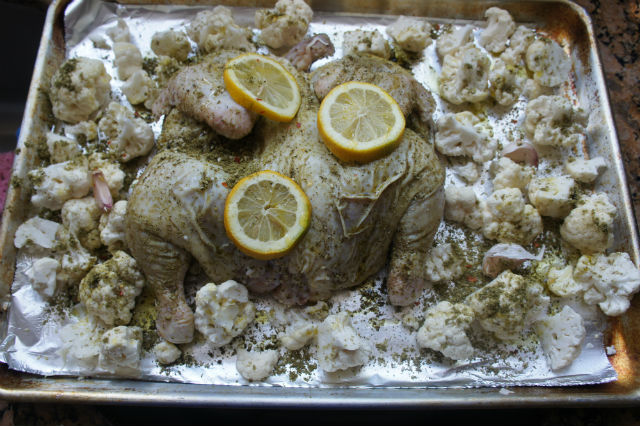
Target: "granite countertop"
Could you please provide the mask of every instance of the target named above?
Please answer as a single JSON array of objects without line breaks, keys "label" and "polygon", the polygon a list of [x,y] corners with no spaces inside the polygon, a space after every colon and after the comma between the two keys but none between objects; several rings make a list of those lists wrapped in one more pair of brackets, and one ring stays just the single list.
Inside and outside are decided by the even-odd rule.
[{"label": "granite countertop", "polygon": [[[0,402],[0,426],[17,424],[63,425],[90,424],[100,425],[151,424],[157,425],[182,423],[195,424],[205,424],[227,420],[236,422],[251,421],[261,417],[260,423],[276,420],[283,424],[298,423],[304,417],[306,423],[317,417],[327,422],[354,422],[360,424],[386,424],[404,419],[428,419],[430,424],[455,424],[459,422],[481,424],[485,421],[490,421],[492,425],[513,424],[516,420],[519,425],[640,425],[640,408],[618,409],[543,409],[516,411],[477,411],[457,412],[443,411],[431,414],[406,412],[400,413],[360,413],[331,411],[317,412],[305,412],[298,415],[275,411],[264,411],[193,409],[189,410],[166,408],[72,406],[56,404],[8,404]],[[636,214],[636,221],[640,224],[640,0],[575,0],[591,14],[598,41],[625,166],[629,188]]]}]

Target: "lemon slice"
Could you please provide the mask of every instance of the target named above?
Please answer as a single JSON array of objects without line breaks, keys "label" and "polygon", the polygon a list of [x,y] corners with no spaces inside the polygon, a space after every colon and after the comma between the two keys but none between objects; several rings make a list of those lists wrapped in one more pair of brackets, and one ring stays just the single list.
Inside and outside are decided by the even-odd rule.
[{"label": "lemon slice", "polygon": [[309,227],[311,215],[311,205],[304,191],[290,178],[273,171],[261,171],[241,179],[227,196],[224,214],[224,224],[228,236],[243,253],[258,259],[267,260],[283,256],[293,248]]},{"label": "lemon slice", "polygon": [[360,82],[348,82],[335,87],[326,95],[321,104],[318,113],[318,129],[328,149],[341,160],[352,162],[368,162],[379,158],[391,152],[399,143],[405,127],[405,118],[396,101],[386,92],[376,85]]},{"label": "lemon slice", "polygon": [[229,60],[225,66],[223,75],[226,88],[233,100],[242,106],[248,109],[273,120],[283,122],[291,121],[296,114],[300,106],[301,98],[298,85],[294,77],[278,62],[268,57],[253,53],[246,53]]}]

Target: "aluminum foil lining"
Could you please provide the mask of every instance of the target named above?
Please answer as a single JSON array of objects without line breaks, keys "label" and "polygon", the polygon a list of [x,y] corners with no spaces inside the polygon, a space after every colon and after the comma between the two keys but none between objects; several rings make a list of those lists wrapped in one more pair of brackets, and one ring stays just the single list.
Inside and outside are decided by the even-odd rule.
[{"label": "aluminum foil lining", "polygon": [[[567,303],[584,317],[587,334],[580,355],[568,368],[555,372],[550,369],[534,333],[526,340],[513,345],[495,342],[478,328],[471,333],[476,352],[475,358],[467,362],[452,362],[433,352],[417,349],[414,324],[419,323],[426,307],[438,301],[442,293],[436,288],[426,291],[416,306],[400,309],[376,301],[387,299],[384,289],[385,270],[361,287],[335,294],[329,302],[330,313],[349,311],[354,328],[367,343],[370,356],[366,365],[336,373],[326,373],[317,367],[314,344],[296,353],[279,348],[281,357],[274,374],[264,381],[262,385],[328,387],[343,386],[366,387],[459,387],[536,385],[547,386],[597,384],[616,380],[616,373],[608,361],[603,345],[606,318],[595,308],[574,300]],[[81,357],[69,353],[60,337],[60,328],[78,322],[78,341],[88,342],[99,337],[101,329],[93,330],[78,308],[56,309],[32,288],[25,273],[35,258],[25,251],[19,251],[7,328],[0,350],[0,357],[11,369],[48,376],[57,375],[111,377],[136,377],[144,380],[171,381],[202,384],[243,385],[250,384],[237,373],[235,352],[237,348],[270,349],[277,347],[277,335],[292,317],[300,316],[301,308],[286,308],[268,297],[251,296],[257,311],[256,320],[244,334],[222,349],[211,349],[202,338],[181,347],[183,355],[177,364],[160,367],[151,351],[144,351],[138,374],[102,370],[97,364],[97,355],[89,344]],[[124,19],[144,57],[151,56],[150,41],[155,32],[170,29],[183,29],[203,7],[171,6],[167,5],[133,6],[89,0],[76,0],[68,6],[65,17],[65,33],[68,57],[84,56],[102,60],[111,76],[114,98],[127,105],[120,89],[122,82],[115,77],[112,50],[96,48],[96,40],[111,43],[105,31],[115,26],[118,19]],[[335,59],[342,54],[342,33],[354,29],[378,29],[386,36],[385,27],[396,19],[392,16],[372,16],[316,13],[309,32],[328,34],[336,47]],[[496,139],[503,141],[511,138],[522,118],[526,101],[522,99],[507,113],[486,111]],[[413,67],[414,77],[437,94],[438,61],[433,43],[424,50],[424,58]],[[438,241],[454,241],[471,254],[474,246],[482,243],[482,236],[471,237],[456,225],[442,222],[436,237]],[[192,299],[196,290],[207,281],[195,265],[190,272],[185,284],[187,296]],[[473,187],[480,197],[486,197],[491,191],[490,164],[485,164],[481,179]],[[252,27],[255,8],[232,8],[236,23]],[[540,169],[551,175],[559,173],[552,162],[543,160]],[[436,118],[451,109],[449,105],[437,99]],[[448,169],[447,183],[457,183],[460,179]],[[470,254],[467,260],[477,267],[481,259]],[[139,303],[136,310],[147,309],[150,304]],[[161,128],[160,120],[154,127],[157,135]],[[483,349],[482,341],[493,342]],[[315,67],[333,58],[316,62]],[[575,99],[575,93],[565,93]]]}]

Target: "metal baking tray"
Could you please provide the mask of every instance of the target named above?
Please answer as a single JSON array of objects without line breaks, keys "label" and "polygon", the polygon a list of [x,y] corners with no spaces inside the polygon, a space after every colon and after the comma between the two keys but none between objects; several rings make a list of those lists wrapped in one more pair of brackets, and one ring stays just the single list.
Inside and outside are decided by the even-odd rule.
[{"label": "metal baking tray", "polygon": [[[636,298],[624,316],[610,320],[606,343],[615,345],[617,353],[609,359],[619,375],[618,382],[602,385],[558,388],[520,387],[505,393],[495,388],[464,389],[456,388],[287,388],[267,386],[218,386],[121,380],[84,379],[60,377],[48,378],[10,371],[4,366],[0,367],[0,398],[14,401],[69,402],[271,408],[295,407],[360,408],[421,408],[551,406],[631,405],[640,401],[640,379],[638,362],[640,352],[640,298]],[[517,22],[530,23],[555,37],[569,41],[576,79],[576,93],[584,109],[596,112],[597,119],[591,126],[591,136],[595,141],[589,149],[591,155],[602,155],[609,159],[610,167],[598,183],[598,189],[606,191],[619,209],[614,249],[628,252],[637,265],[640,260],[640,249],[636,224],[632,209],[591,20],[583,9],[567,0],[489,1],[441,0],[384,0],[373,2],[365,0],[329,0],[312,2],[313,11],[339,14],[368,15],[411,15],[428,17],[436,22],[465,21],[482,21],[484,10],[494,5],[509,11]],[[57,0],[49,7],[27,102],[13,175],[21,180],[34,165],[36,154],[29,147],[28,141],[43,136],[48,129],[49,104],[45,93],[52,74],[65,58],[63,16],[69,0]],[[16,228],[24,219],[29,194],[19,185],[10,185],[0,231],[0,296],[7,301],[13,279],[15,258],[13,238]],[[230,6],[270,7],[274,1],[250,0],[195,1],[177,0],[181,4],[222,4]],[[150,4],[167,3],[160,0],[122,0],[128,4]]]}]

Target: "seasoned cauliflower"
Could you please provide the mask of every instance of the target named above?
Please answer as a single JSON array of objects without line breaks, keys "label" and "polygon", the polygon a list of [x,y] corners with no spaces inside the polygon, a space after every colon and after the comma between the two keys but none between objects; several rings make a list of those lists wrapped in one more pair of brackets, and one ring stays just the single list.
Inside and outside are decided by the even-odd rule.
[{"label": "seasoned cauliflower", "polygon": [[532,79],[527,79],[524,85],[522,93],[524,96],[530,100],[532,100],[544,95],[547,96],[553,95],[554,91],[553,89],[540,85],[536,80]]},{"label": "seasoned cauliflower", "polygon": [[63,135],[59,135],[53,132],[48,132],[46,136],[46,141],[51,163],[58,163],[68,161],[73,159],[79,155],[81,155],[80,147],[76,141]]},{"label": "seasoned cauliflower", "polygon": [[260,39],[268,46],[275,49],[283,47],[293,46],[303,39],[306,33],[313,16],[313,10],[302,0],[278,0],[273,9],[261,9],[256,12],[254,20],[257,28],[261,29]]},{"label": "seasoned cauliflower", "polygon": [[83,57],[66,60],[53,76],[49,93],[53,113],[56,118],[73,124],[87,120],[92,117],[110,101],[110,77],[101,61]]},{"label": "seasoned cauliflower", "polygon": [[480,176],[480,172],[478,169],[478,165],[471,161],[469,161],[462,164],[451,164],[450,169],[458,176],[462,179],[468,184],[473,184],[478,180]]},{"label": "seasoned cauliflower", "polygon": [[57,280],[60,285],[73,286],[78,284],[96,262],[96,257],[92,256],[79,242],[78,238],[65,227],[61,226],[56,233],[57,243],[55,248],[56,256],[60,263],[60,270],[57,276]]},{"label": "seasoned cauliflower", "polygon": [[476,230],[482,227],[483,220],[479,202],[475,193],[471,187],[445,186],[445,206],[444,217],[448,220],[464,224],[471,229]]},{"label": "seasoned cauliflower", "polygon": [[198,13],[187,29],[187,33],[198,46],[199,50],[206,53],[221,49],[235,49],[249,51],[253,51],[256,49],[250,41],[251,33],[249,29],[238,26],[235,22],[232,15],[231,9],[223,6],[218,6],[211,10],[206,10]]},{"label": "seasoned cauliflower", "polygon": [[101,244],[98,226],[101,212],[94,198],[91,196],[80,199],[73,199],[65,202],[61,210],[62,225],[66,226],[69,231],[74,234],[85,248],[92,250],[99,248]]},{"label": "seasoned cauliflower", "polygon": [[462,266],[462,257],[454,251],[453,246],[449,243],[445,243],[432,248],[427,259],[425,264],[427,277],[433,282],[448,281],[455,279],[462,275],[463,271]]},{"label": "seasoned cauliflower", "polygon": [[410,52],[420,52],[432,42],[430,35],[432,28],[427,21],[411,17],[401,16],[393,23],[387,27],[387,34],[392,37],[401,48]]},{"label": "seasoned cauliflower", "polygon": [[568,215],[575,203],[575,190],[576,192],[575,182],[572,178],[565,176],[553,176],[551,177],[537,177],[532,180],[529,185],[528,195],[531,203],[538,211],[540,215],[558,218],[563,218]]},{"label": "seasoned cauliflower", "polygon": [[99,368],[110,372],[114,374],[130,376],[136,376],[140,373],[139,368],[142,345],[142,329],[136,326],[118,326],[103,333],[99,357]]},{"label": "seasoned cauliflower", "polygon": [[96,321],[92,316],[89,316],[81,305],[78,305],[73,308],[70,323],[63,326],[60,330],[59,335],[62,342],[62,346],[59,351],[65,364],[93,369],[97,366],[100,353],[101,339],[105,330],[103,326]]},{"label": "seasoned cauliflower", "polygon": [[456,360],[462,360],[472,358],[474,350],[464,330],[468,329],[473,319],[474,313],[472,309],[460,303],[452,304],[445,300],[430,308],[426,311],[424,323],[417,333],[416,338],[419,347],[431,349],[440,352],[447,357]]},{"label": "seasoned cauliflower", "polygon": [[132,317],[132,311],[135,306],[135,299],[141,293],[145,283],[143,275],[138,269],[135,259],[122,251],[116,251],[111,259],[93,267],[80,283],[78,295],[79,299],[85,306],[88,313],[101,320],[106,326],[123,325],[128,324]]},{"label": "seasoned cauliflower", "polygon": [[613,316],[621,315],[629,308],[631,296],[640,289],[640,272],[627,253],[616,252],[609,255],[601,254],[583,256],[579,259],[574,271],[574,279],[585,289],[584,299],[587,304],[597,304],[606,315]]},{"label": "seasoned cauliflower", "polygon": [[73,198],[81,198],[88,194],[91,188],[91,181],[86,160],[82,159],[76,159],[76,160],[53,164],[44,168],[40,168],[29,172],[29,178],[33,186],[34,193],[31,198],[32,204],[37,207],[53,210],[59,210],[66,201]]},{"label": "seasoned cauliflower", "polygon": [[150,126],[141,118],[136,118],[133,112],[118,103],[110,103],[105,115],[99,122],[100,129],[109,139],[108,149],[116,154],[117,158],[124,163],[134,158],[148,154],[154,144],[154,135]]},{"label": "seasoned cauliflower", "polygon": [[583,111],[574,109],[570,101],[562,96],[541,96],[528,103],[525,114],[524,128],[528,135],[535,144],[543,146],[573,146],[581,142],[584,138],[584,125],[586,117]]},{"label": "seasoned cauliflower", "polygon": [[508,46],[500,56],[501,59],[508,64],[518,66],[523,62],[523,58],[530,44],[534,41],[535,37],[534,31],[524,26],[520,25],[515,29],[514,33],[510,37]]},{"label": "seasoned cauliflower", "polygon": [[254,381],[260,381],[271,375],[279,359],[279,353],[275,350],[268,350],[257,352],[249,352],[243,349],[237,351],[236,368],[240,375],[247,380]]},{"label": "seasoned cauliflower", "polygon": [[546,38],[533,41],[529,46],[526,53],[526,63],[529,70],[533,72],[534,79],[544,86],[550,87],[554,87],[558,86],[567,80],[571,69],[571,63],[570,59],[559,44],[552,40]]},{"label": "seasoned cauliflower", "polygon": [[125,219],[127,203],[126,200],[122,200],[115,203],[111,211],[102,215],[99,222],[100,238],[101,242],[111,250],[124,248],[125,242],[125,232],[126,234]]},{"label": "seasoned cauliflower", "polygon": [[142,69],[142,56],[138,48],[134,44],[125,42],[116,42],[113,46],[113,50],[115,57],[115,64],[117,71],[118,78],[122,80],[127,80],[138,70]]},{"label": "seasoned cauliflower", "polygon": [[122,86],[122,90],[129,102],[133,105],[141,104],[148,100],[151,95],[156,88],[156,84],[144,69],[136,69]]},{"label": "seasoned cauliflower", "polygon": [[124,185],[125,174],[120,167],[119,164],[108,159],[103,153],[95,152],[89,156],[89,168],[90,172],[101,171],[106,181],[111,193],[112,197],[117,199]]},{"label": "seasoned cauliflower", "polygon": [[213,282],[203,286],[196,294],[195,328],[205,336],[212,347],[220,347],[226,345],[235,337],[241,334],[246,327],[253,321],[255,313],[254,305],[249,301],[247,288],[233,280],[229,280],[217,286]]},{"label": "seasoned cauliflower", "polygon": [[60,266],[59,262],[56,260],[48,257],[44,257],[36,260],[26,272],[26,274],[33,288],[46,299],[52,297],[56,289],[56,277],[57,271]]},{"label": "seasoned cauliflower", "polygon": [[381,33],[377,30],[370,31],[357,29],[358,30],[348,31],[344,33],[343,48],[345,54],[357,54],[366,53],[378,56],[388,60],[391,54],[391,49],[388,43],[384,38]]},{"label": "seasoned cauliflower", "polygon": [[607,167],[606,160],[602,157],[596,157],[588,160],[582,159],[575,159],[566,163],[565,167],[568,173],[577,181],[584,183],[593,183],[597,178]]},{"label": "seasoned cauliflower", "polygon": [[185,61],[191,51],[191,45],[185,33],[172,30],[168,30],[155,33],[152,38],[151,43],[151,48],[156,55],[161,56],[168,56],[180,61]]},{"label": "seasoned cauliflower", "polygon": [[64,127],[65,135],[74,137],[79,143],[83,144],[87,142],[97,140],[98,136],[98,128],[97,124],[93,121],[83,121],[73,125],[66,124]]},{"label": "seasoned cauliflower", "polygon": [[507,188],[517,188],[523,191],[525,191],[535,172],[535,168],[531,166],[518,164],[507,157],[501,157],[498,162],[495,172],[495,176],[493,180],[493,188],[496,190]]},{"label": "seasoned cauliflower", "polygon": [[452,156],[471,156],[475,162],[482,163],[488,161],[494,156],[497,145],[496,141],[489,137],[485,131],[486,123],[481,122],[481,120],[471,112],[466,111],[456,114],[448,113],[439,118],[437,122],[437,131],[435,137],[435,147],[442,154]]},{"label": "seasoned cauliflower", "polygon": [[302,322],[298,321],[288,326],[284,333],[279,334],[279,340],[283,347],[292,351],[301,349],[312,341],[317,335],[318,331],[318,327],[316,324],[309,322]]},{"label": "seasoned cauliflower", "polygon": [[456,29],[450,28],[439,37],[436,43],[436,50],[440,58],[443,58],[463,46],[473,41],[473,26],[467,25]]},{"label": "seasoned cauliflower", "polygon": [[555,267],[551,267],[548,272],[547,279],[547,287],[555,296],[564,297],[572,296],[579,293],[583,290],[583,286],[573,278],[573,266],[569,265],[561,269]]},{"label": "seasoned cauliflower", "polygon": [[553,370],[557,370],[562,369],[570,365],[581,352],[582,344],[586,335],[586,331],[584,326],[584,322],[581,316],[568,306],[564,306],[562,310],[557,314],[548,316],[542,320],[536,323],[536,332],[540,338],[543,350],[547,358],[549,366]]},{"label": "seasoned cauliflower", "polygon": [[490,68],[491,64],[488,56],[481,51],[471,43],[469,43],[461,47],[446,55],[443,60],[442,69],[439,81],[439,87],[441,96],[448,101],[457,105],[467,102],[475,103],[485,100],[489,95],[489,87],[488,87]]},{"label": "seasoned cauliflower", "polygon": [[490,88],[489,89],[492,96],[499,105],[508,106],[517,101],[522,92],[527,79],[526,71],[522,67],[509,64],[498,58],[494,62],[489,75]]},{"label": "seasoned cauliflower", "polygon": [[317,354],[319,367],[326,372],[332,372],[362,365],[368,361],[370,350],[366,341],[360,338],[352,326],[347,312],[341,312],[337,314],[329,315],[320,326],[318,332],[318,347]]},{"label": "seasoned cauliflower", "polygon": [[118,19],[115,26],[108,29],[106,34],[112,39],[114,43],[121,42],[131,42],[131,37],[129,28],[126,22],[122,19]]},{"label": "seasoned cauliflower", "polygon": [[37,217],[33,217],[21,224],[16,231],[14,237],[14,244],[17,249],[29,246],[36,246],[33,248],[48,250],[52,249],[56,243],[56,234],[61,225],[59,223]]},{"label": "seasoned cauliflower", "polygon": [[163,365],[168,365],[173,363],[180,357],[181,353],[180,349],[174,344],[164,340],[162,340],[153,347],[153,352],[158,362]]},{"label": "seasoned cauliflower", "polygon": [[542,223],[541,218],[536,209],[530,205],[525,203],[522,193],[518,188],[506,188],[495,191],[491,194],[483,205],[483,233],[486,238],[493,239],[503,243],[516,243],[524,246],[530,243],[536,236],[542,232]]},{"label": "seasoned cauliflower", "polygon": [[538,284],[534,282],[528,282],[524,277],[505,271],[488,284],[469,295],[466,300],[466,304],[475,312],[475,317],[484,329],[493,333],[499,340],[512,341],[518,338],[527,325],[536,320],[547,311],[550,300],[548,296],[544,295],[544,289]]},{"label": "seasoned cauliflower", "polygon": [[565,219],[560,229],[560,232],[563,239],[583,253],[587,254],[603,252],[613,244],[613,236],[611,229],[616,216],[616,210],[615,206],[611,204],[606,194],[602,193],[597,193],[579,200],[577,207],[573,209]]},{"label": "seasoned cauliflower", "polygon": [[505,50],[508,40],[517,28],[510,14],[504,10],[496,7],[492,7],[487,9],[484,15],[488,20],[487,26],[481,33],[478,42],[490,52],[495,53],[499,53]]}]

